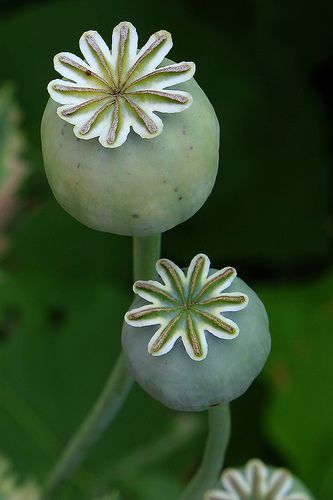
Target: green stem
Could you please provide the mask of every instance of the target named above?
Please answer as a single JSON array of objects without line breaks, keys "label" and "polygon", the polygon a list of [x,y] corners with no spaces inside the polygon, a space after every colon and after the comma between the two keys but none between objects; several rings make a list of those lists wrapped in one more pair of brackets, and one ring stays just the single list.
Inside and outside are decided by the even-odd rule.
[{"label": "green stem", "polygon": [[[97,401],[81,426],[65,448],[58,462],[48,477],[42,498],[42,500],[49,500],[55,497],[64,482],[72,476],[85,458],[89,449],[100,437],[107,427],[109,427],[121,408],[131,388],[133,381],[127,370],[123,356],[121,352]],[[161,237],[157,236],[142,238],[133,237],[133,244],[134,250],[133,254],[134,280],[154,278],[155,272],[155,262],[159,258]]]},{"label": "green stem", "polygon": [[225,455],[230,436],[231,426],[230,412],[229,405],[219,405],[208,410],[209,416],[209,434],[201,464],[197,472],[190,482],[180,500],[202,500],[204,493],[209,489],[215,486],[215,484],[223,467]]},{"label": "green stem", "polygon": [[110,424],[119,411],[129,392],[132,382],[121,354],[118,359],[100,396],[88,416],[64,450],[59,461],[51,472],[46,484],[43,499],[47,500],[54,498],[59,489],[65,481],[71,477],[84,459],[89,448],[96,442],[103,432]]},{"label": "green stem", "polygon": [[155,235],[157,236],[141,237],[133,237],[133,251],[134,273],[134,281],[151,279],[156,276],[155,262],[160,258],[161,240],[161,235]]}]

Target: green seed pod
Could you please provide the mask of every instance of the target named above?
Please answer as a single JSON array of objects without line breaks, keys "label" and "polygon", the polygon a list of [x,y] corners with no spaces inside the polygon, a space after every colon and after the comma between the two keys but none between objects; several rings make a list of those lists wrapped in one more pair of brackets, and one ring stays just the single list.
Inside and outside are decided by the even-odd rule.
[{"label": "green seed pod", "polygon": [[172,409],[184,411],[200,411],[219,404],[229,402],[244,393],[263,367],[269,353],[271,343],[267,316],[264,306],[253,290],[237,277],[235,269],[229,267],[218,271],[209,269],[209,258],[201,253],[192,260],[186,274],[173,263],[165,259],[159,260],[156,267],[161,281],[137,281],[133,288],[138,295],[125,317],[122,335],[122,343],[129,370],[137,382],[153,397]]},{"label": "green seed pod", "polygon": [[287,469],[268,466],[258,459],[252,459],[242,468],[230,468],[223,471],[221,478],[222,488],[207,491],[203,500],[250,500],[254,499],[267,500],[314,500],[314,498],[302,482],[294,476]]},{"label": "green seed pod", "polygon": [[[165,31],[156,32],[138,53],[136,29],[129,23],[121,23],[113,30],[112,53],[97,32],[89,31],[83,34],[80,40],[80,47],[85,59],[66,53],[57,54],[54,61],[55,68],[65,78],[52,81],[47,88],[51,96],[44,113],[41,130],[43,155],[48,181],[57,200],[63,208],[79,221],[94,229],[125,235],[147,236],[163,232],[188,219],[204,204],[214,185],[218,166],[219,126],[214,110],[207,97],[192,77],[196,68],[190,61],[177,64],[164,58],[172,46],[171,35]],[[163,113],[163,123],[155,111]],[[177,84],[177,90],[164,89]],[[165,66],[157,67],[161,62]]]}]

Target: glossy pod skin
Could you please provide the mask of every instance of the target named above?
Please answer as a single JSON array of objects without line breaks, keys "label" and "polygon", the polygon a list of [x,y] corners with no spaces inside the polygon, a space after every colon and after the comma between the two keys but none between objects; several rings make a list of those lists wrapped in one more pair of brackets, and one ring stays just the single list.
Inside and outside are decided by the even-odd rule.
[{"label": "glossy pod skin", "polygon": [[[249,298],[249,303],[246,308],[240,311],[223,313],[225,316],[237,322],[240,329],[238,337],[232,340],[220,339],[206,332],[208,343],[208,356],[200,362],[194,361],[187,355],[184,348],[179,339],[170,352],[162,356],[154,357],[148,353],[147,346],[150,339],[157,329],[156,325],[137,328],[133,327],[124,322],[122,337],[122,343],[128,367],[133,377],[146,392],[169,408],[182,411],[201,411],[213,406],[231,401],[245,392],[262,369],[270,351],[271,341],[270,337],[268,319],[264,306],[253,290],[249,287],[240,278],[236,277],[227,292],[238,292],[245,293]],[[130,309],[139,307],[146,302],[138,296],[134,301]]]},{"label": "glossy pod skin", "polygon": [[131,131],[125,143],[120,147],[113,149],[104,148],[95,138],[87,141],[78,139],[73,132],[73,126],[63,121],[56,113],[58,104],[50,99],[46,107],[42,122],[42,145],[45,168],[48,180],[56,199],[65,210],[82,223],[94,229],[117,234],[143,237],[163,232],[190,218],[204,204],[214,185],[218,167],[219,125],[213,108],[205,94],[193,79],[176,87],[191,93],[193,100],[191,107],[181,113],[163,114],[164,127],[160,136],[150,139],[143,139]]}]

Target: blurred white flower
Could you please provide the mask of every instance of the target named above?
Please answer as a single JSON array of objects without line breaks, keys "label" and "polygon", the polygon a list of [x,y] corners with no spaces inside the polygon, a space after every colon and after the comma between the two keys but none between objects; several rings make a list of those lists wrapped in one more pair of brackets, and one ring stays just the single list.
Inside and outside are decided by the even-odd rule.
[{"label": "blurred white flower", "polygon": [[36,482],[32,480],[27,480],[21,483],[20,484],[17,477],[14,473],[10,461],[5,457],[0,454],[0,500],[39,500],[41,492]]}]

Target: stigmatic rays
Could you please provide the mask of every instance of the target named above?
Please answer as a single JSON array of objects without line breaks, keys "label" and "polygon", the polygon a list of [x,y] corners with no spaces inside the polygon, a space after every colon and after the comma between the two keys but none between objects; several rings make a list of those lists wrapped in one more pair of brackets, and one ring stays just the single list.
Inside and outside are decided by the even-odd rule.
[{"label": "stigmatic rays", "polygon": [[231,468],[224,471],[221,477],[222,489],[216,489],[208,491],[204,496],[204,500],[312,500],[312,497],[306,493],[299,490],[293,476],[288,470],[281,468],[274,468],[266,466],[260,459],[252,459],[246,465],[244,470]]},{"label": "stigmatic rays", "polygon": [[191,62],[183,62],[157,68],[172,47],[171,33],[162,30],[151,36],[146,44],[138,51],[138,36],[135,28],[130,22],[122,22],[113,30],[111,51],[97,31],[87,31],[81,36],[79,44],[84,60],[70,53],[62,52],[54,57],[54,67],[64,78],[51,81],[47,87],[52,99],[61,104],[57,111],[60,118],[74,125],[74,133],[78,138],[87,139],[99,137],[99,142],[105,147],[114,148],[124,144],[131,128],[143,138],[153,138],[161,133],[163,126],[162,120],[153,112],[171,113],[183,111],[192,104],[192,96],[185,91],[165,90],[165,88],[187,81],[192,77],[195,71],[195,65]]},{"label": "stigmatic rays", "polygon": [[130,311],[125,315],[125,320],[128,324],[136,327],[154,325],[160,325],[148,344],[148,351],[154,356],[163,355],[170,351],[179,337],[181,338],[187,353],[194,360],[199,361],[206,358],[208,349],[205,331],[221,339],[235,339],[239,333],[239,329],[236,323],[229,318],[223,316],[224,312],[242,310],[248,303],[247,295],[236,292],[224,293],[236,277],[236,272],[234,268],[228,267],[209,275],[210,262],[207,256],[203,254],[199,254],[192,259],[186,274],[174,263],[166,259],[159,260],[156,265],[157,271],[163,282],[153,281],[137,281],[133,288],[135,293],[150,303]]}]

